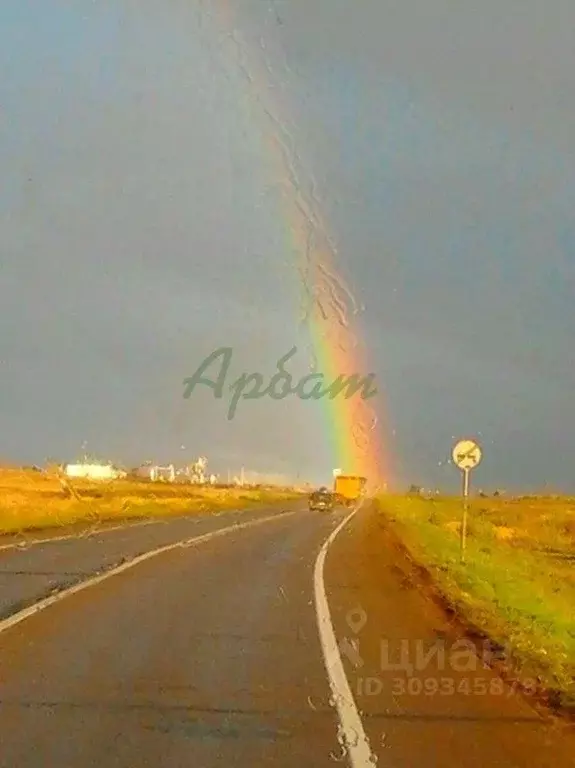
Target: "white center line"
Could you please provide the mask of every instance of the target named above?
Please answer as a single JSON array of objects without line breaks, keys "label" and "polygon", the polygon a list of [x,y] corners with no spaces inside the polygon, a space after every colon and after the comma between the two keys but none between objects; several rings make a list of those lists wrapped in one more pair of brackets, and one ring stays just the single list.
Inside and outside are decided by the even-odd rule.
[{"label": "white center line", "polygon": [[171,544],[149,551],[115,567],[111,568],[96,576],[88,579],[41,600],[26,608],[0,621],[0,634],[52,605],[66,598],[95,585],[138,565],[158,555],[181,548],[191,547],[220,536],[275,520],[283,520],[293,515],[298,514],[299,510],[280,513],[221,528],[211,532]]}]

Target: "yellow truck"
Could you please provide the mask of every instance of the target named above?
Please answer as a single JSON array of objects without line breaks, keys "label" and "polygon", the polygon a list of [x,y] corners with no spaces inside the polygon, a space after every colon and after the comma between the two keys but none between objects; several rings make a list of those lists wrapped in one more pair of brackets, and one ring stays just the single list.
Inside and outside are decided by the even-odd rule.
[{"label": "yellow truck", "polygon": [[362,496],[367,482],[367,478],[359,476],[347,475],[337,475],[334,480],[334,493],[338,499],[345,505],[350,506]]}]

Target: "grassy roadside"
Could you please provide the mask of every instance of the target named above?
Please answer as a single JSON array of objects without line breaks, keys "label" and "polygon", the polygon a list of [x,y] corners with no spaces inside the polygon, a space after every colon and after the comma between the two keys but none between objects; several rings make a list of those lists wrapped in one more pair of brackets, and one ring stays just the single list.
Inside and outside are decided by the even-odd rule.
[{"label": "grassy roadside", "polygon": [[565,498],[474,499],[470,501],[466,563],[460,563],[459,542],[461,504],[457,499],[382,496],[377,499],[379,512],[389,519],[415,562],[425,567],[442,596],[466,624],[478,629],[505,650],[506,663],[517,677],[536,677],[541,687],[540,694],[555,708],[575,715],[575,520],[575,499]]},{"label": "grassy roadside", "polygon": [[31,531],[56,529],[61,527],[101,524],[149,518],[161,518],[186,514],[206,514],[227,509],[273,505],[299,498],[301,494],[290,489],[268,488],[255,489],[243,488],[224,489],[176,484],[151,483],[128,480],[101,483],[75,480],[72,487],[74,495],[66,494],[57,476],[22,470],[1,469],[0,474],[0,537]]}]

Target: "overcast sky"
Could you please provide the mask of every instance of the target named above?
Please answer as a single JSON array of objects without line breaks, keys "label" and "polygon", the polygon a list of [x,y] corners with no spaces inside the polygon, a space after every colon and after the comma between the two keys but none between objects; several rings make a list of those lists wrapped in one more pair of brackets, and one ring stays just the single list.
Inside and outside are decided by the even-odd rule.
[{"label": "overcast sky", "polygon": [[275,0],[204,0],[76,2],[5,0],[0,5],[0,309],[3,330],[0,346],[0,451],[4,459],[26,463],[75,458],[81,447],[129,464],[148,458],[167,460],[206,455],[216,470],[247,468],[328,481],[333,462],[322,403],[266,399],[241,402],[235,420],[226,420],[227,403],[204,389],[183,400],[183,382],[216,347],[234,347],[229,383],[246,371],[273,375],[276,360],[298,344],[296,376],[306,370],[305,334],[298,327],[300,289],[287,217],[276,189],[282,179],[268,148],[272,131],[289,143],[302,178],[313,190],[337,248],[336,264],[363,310],[358,319],[382,396],[378,402],[397,482],[457,486],[457,472],[446,462],[455,436],[479,435],[485,454],[475,482],[486,487],[575,489],[575,222],[575,107],[573,96],[575,7],[570,0],[458,0]]}]

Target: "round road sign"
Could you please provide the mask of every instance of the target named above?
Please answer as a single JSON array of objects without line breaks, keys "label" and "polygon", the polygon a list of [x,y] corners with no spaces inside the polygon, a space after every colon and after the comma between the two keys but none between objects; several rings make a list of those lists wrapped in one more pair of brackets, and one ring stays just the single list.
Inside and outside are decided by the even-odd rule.
[{"label": "round road sign", "polygon": [[453,448],[452,457],[454,462],[457,467],[463,470],[469,470],[474,468],[480,463],[482,456],[481,448],[474,440],[465,439],[458,442]]}]

